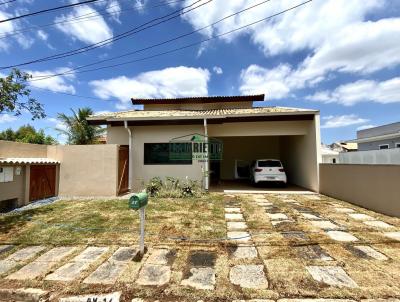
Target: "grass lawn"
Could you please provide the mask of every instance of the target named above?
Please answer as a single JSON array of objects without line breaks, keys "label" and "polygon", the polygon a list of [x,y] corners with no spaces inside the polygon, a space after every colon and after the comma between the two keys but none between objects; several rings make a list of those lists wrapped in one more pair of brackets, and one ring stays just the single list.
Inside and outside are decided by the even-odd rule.
[{"label": "grass lawn", "polygon": [[[98,245],[112,245],[137,244],[139,229],[139,215],[137,211],[129,209],[127,200],[74,200],[72,201],[60,201],[50,205],[10,215],[0,217],[0,240],[3,244],[7,243],[27,245],[39,244],[58,245],[89,244]],[[151,244],[172,242],[172,238],[185,237],[192,239],[212,239],[225,237],[225,227],[222,195],[210,194],[199,198],[150,198],[146,211],[146,242]]]}]

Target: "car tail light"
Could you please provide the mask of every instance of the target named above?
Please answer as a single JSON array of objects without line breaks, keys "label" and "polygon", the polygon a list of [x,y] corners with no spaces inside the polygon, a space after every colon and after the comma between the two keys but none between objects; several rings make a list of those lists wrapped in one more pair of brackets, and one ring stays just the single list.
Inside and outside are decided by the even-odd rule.
[{"label": "car tail light", "polygon": [[262,169],[258,168],[257,169],[256,167],[255,172],[262,172]]},{"label": "car tail light", "polygon": [[282,167],[281,169],[280,167],[279,172],[285,172],[285,171]]}]

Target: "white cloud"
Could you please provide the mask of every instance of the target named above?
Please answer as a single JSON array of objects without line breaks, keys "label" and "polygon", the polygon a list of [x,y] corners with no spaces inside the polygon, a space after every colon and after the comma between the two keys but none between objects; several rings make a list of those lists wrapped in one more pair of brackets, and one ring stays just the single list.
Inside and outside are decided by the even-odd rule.
[{"label": "white cloud", "polygon": [[[73,39],[77,39],[85,43],[90,44],[98,42],[112,37],[113,35],[112,29],[109,27],[103,17],[93,18],[82,21],[76,22],[56,24],[57,28],[63,32],[68,35]],[[78,17],[82,15],[91,14],[97,14],[97,11],[91,7],[87,5],[82,5],[74,8],[72,12],[66,15],[63,15],[55,19],[55,22],[63,22]]]},{"label": "white cloud", "polygon": [[39,30],[36,32],[38,37],[43,41],[47,41],[48,39],[48,35],[45,31],[41,30]]},{"label": "white cloud", "polygon": [[[44,89],[48,89],[54,92],[61,92],[70,93],[74,94],[76,92],[72,82],[75,78],[74,73],[65,75],[54,77],[42,80],[32,81],[30,83],[31,86]],[[62,73],[71,69],[65,67],[63,68],[59,68],[54,70],[38,71],[26,71],[34,77],[46,76],[50,74],[55,74]]]},{"label": "white cloud", "polygon": [[154,71],[144,72],[135,77],[130,78],[125,76],[120,76],[115,78],[91,81],[89,84],[92,88],[93,93],[97,96],[103,99],[109,99],[113,97],[118,99],[122,102],[116,105],[118,109],[125,109],[129,106],[131,97],[140,98],[168,98],[183,97],[203,95],[208,95],[208,82],[210,78],[210,72],[206,69],[180,66],[178,67],[172,67]]},{"label": "white cloud", "polygon": [[120,17],[121,11],[121,7],[118,1],[116,0],[112,0],[108,2],[106,10],[110,15],[111,18],[115,21],[121,24]]},{"label": "white cloud", "polygon": [[214,72],[219,75],[223,74],[223,72],[222,68],[218,66],[214,66],[213,69]]},{"label": "white cloud", "polygon": [[0,124],[7,123],[9,123],[17,120],[17,117],[14,116],[9,114],[0,114]]},{"label": "white cloud", "polygon": [[366,125],[364,125],[357,127],[357,130],[363,130],[371,128],[376,127],[376,125],[370,124]]},{"label": "white cloud", "polygon": [[147,4],[148,0],[135,0],[133,5],[136,10],[140,13],[144,13],[145,12],[145,8]]},{"label": "white cloud", "polygon": [[[9,50],[12,41],[16,41],[23,49],[27,49],[31,47],[34,42],[32,38],[23,34],[19,34],[10,36],[0,39],[0,51],[5,51]],[[9,22],[0,23],[0,37],[8,34],[8,33],[16,31],[20,29],[19,22],[17,21],[11,21]],[[0,12],[0,20],[6,19],[14,16],[14,15],[1,11]]]},{"label": "white cloud", "polygon": [[373,102],[385,104],[390,103],[400,103],[400,77],[396,77],[385,81],[380,82],[369,80],[361,80],[343,85],[338,87],[332,91],[320,91],[306,98],[310,100],[326,103],[336,103],[349,106],[362,102]]},{"label": "white cloud", "polygon": [[361,118],[354,114],[350,114],[348,115],[332,116],[334,115],[323,117],[324,122],[321,128],[337,128],[360,124],[368,122],[370,120],[363,118]]}]

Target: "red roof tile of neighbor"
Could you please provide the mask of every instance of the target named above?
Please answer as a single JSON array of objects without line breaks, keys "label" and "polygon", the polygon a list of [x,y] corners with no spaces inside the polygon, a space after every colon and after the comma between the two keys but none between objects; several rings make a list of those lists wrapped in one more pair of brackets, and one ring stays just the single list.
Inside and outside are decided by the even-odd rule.
[{"label": "red roof tile of neighbor", "polygon": [[131,100],[133,105],[154,104],[179,104],[184,103],[182,104],[199,103],[206,103],[229,102],[245,102],[264,101],[265,94],[258,95],[234,96],[220,96],[198,97],[172,98],[145,99],[139,99],[131,98]]}]

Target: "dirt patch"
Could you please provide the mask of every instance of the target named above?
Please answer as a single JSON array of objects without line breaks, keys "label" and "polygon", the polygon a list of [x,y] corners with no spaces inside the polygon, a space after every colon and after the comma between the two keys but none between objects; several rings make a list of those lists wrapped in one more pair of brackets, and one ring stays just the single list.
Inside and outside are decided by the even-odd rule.
[{"label": "dirt patch", "polygon": [[194,251],[189,254],[188,261],[189,265],[193,267],[213,267],[215,266],[216,258],[217,258],[215,253],[207,251]]}]

